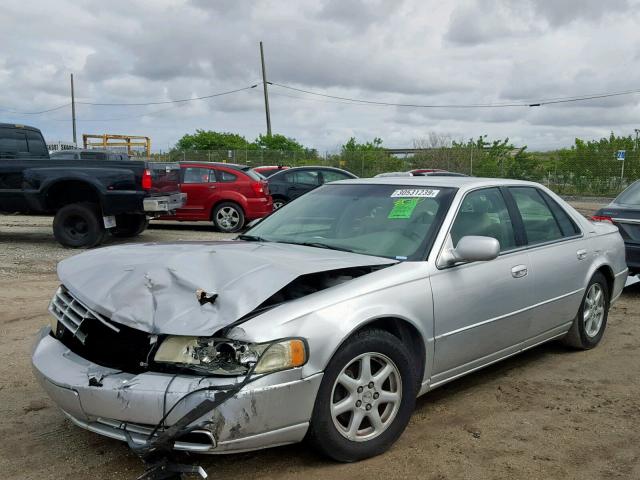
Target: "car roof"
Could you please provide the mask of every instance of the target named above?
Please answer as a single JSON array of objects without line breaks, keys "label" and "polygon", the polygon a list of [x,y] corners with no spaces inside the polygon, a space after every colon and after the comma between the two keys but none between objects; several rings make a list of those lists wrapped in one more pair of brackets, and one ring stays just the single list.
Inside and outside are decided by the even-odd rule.
[{"label": "car roof", "polygon": [[194,161],[180,161],[179,164],[182,165],[192,165],[210,167],[225,167],[236,170],[241,170],[245,169],[252,168],[246,165],[229,163],[219,162]]},{"label": "car roof", "polygon": [[342,172],[355,176],[355,175],[348,171],[336,167],[326,166],[309,165],[307,166],[292,167],[287,169],[282,169],[267,178],[270,180],[279,177],[285,173],[294,173],[297,171],[302,171],[311,169],[314,170],[318,170],[333,171]]},{"label": "car roof", "polygon": [[409,177],[387,177],[365,178],[341,180],[336,182],[332,182],[332,184],[374,184],[425,187],[449,187],[467,190],[482,187],[515,185],[520,186],[540,186],[540,184],[533,182],[520,180],[489,178],[446,176],[413,176]]},{"label": "car roof", "polygon": [[35,127],[22,124],[6,123],[0,123],[0,128],[13,128],[26,129],[28,130],[40,132],[40,130],[39,129]]}]

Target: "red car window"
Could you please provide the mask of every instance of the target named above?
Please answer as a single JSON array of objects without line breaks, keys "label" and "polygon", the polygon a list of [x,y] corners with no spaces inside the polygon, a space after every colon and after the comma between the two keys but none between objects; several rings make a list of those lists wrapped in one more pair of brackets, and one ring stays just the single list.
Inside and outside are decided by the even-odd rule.
[{"label": "red car window", "polygon": [[212,178],[210,181],[210,169],[206,168],[192,167],[188,167],[184,169],[183,183],[187,184],[194,183],[208,183],[216,180]]}]

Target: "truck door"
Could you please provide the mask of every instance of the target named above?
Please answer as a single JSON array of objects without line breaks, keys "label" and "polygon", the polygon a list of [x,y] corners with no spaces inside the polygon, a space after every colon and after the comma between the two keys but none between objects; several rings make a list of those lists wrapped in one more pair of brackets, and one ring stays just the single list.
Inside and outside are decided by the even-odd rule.
[{"label": "truck door", "polygon": [[27,207],[23,189],[23,171],[28,164],[28,159],[29,153],[26,132],[15,128],[4,128],[0,127],[0,211],[14,212],[19,211],[24,211]]}]

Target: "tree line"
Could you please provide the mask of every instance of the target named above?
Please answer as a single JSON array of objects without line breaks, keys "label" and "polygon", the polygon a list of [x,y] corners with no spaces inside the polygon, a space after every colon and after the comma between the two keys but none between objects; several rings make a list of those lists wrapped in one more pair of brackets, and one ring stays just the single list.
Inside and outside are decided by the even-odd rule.
[{"label": "tree line", "polygon": [[[542,152],[529,151],[525,145],[514,145],[509,138],[499,139],[489,139],[485,134],[476,138],[455,140],[451,135],[430,133],[426,137],[414,140],[413,146],[417,151],[411,155],[393,155],[387,152],[381,138],[375,138],[369,141],[358,141],[355,137],[350,138],[339,147],[338,151],[321,157],[316,149],[305,146],[295,139],[280,134],[262,135],[251,141],[236,133],[197,130],[194,134],[186,134],[176,143],[175,151],[185,152],[210,151],[245,151],[244,156],[239,155],[233,159],[241,163],[268,162],[292,166],[319,163],[345,168],[360,176],[372,176],[378,173],[392,171],[404,171],[416,168],[438,168],[478,176],[510,178],[538,181],[564,194],[589,194],[600,195],[615,194],[627,185],[640,177],[640,147],[637,137],[611,134],[607,137],[595,140],[575,139],[573,145],[555,150]],[[616,160],[617,150],[626,150],[626,157],[623,176],[622,162]]]}]

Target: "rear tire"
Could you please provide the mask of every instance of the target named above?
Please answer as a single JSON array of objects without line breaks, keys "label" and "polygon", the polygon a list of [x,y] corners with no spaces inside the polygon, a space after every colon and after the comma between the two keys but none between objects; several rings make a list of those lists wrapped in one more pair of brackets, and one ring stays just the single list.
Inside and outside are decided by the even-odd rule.
[{"label": "rear tire", "polygon": [[593,348],[601,341],[606,327],[608,316],[610,296],[607,280],[602,273],[596,272],[590,281],[587,287],[579,310],[574,320],[570,330],[562,340],[565,345],[575,348],[585,350]]},{"label": "rear tire", "polygon": [[417,392],[416,368],[408,348],[395,336],[383,330],[373,329],[360,331],[347,340],[330,361],[326,369],[317,395],[307,438],[315,448],[327,456],[341,462],[352,462],[375,456],[384,452],[393,444],[406,428],[414,408]]},{"label": "rear tire", "polygon": [[232,233],[240,231],[244,226],[245,222],[245,218],[243,210],[238,204],[231,202],[224,202],[216,206],[213,213],[212,218],[215,227],[219,230],[226,233]]},{"label": "rear tire", "polygon": [[274,198],[273,199],[273,209],[274,211],[280,208],[281,208],[287,203],[288,203],[285,199],[278,197]]},{"label": "rear tire", "polygon": [[99,206],[93,203],[86,202],[65,205],[56,212],[53,223],[53,230],[54,236],[59,243],[66,247],[75,248],[90,248],[99,244],[103,241],[106,231],[102,222]]},{"label": "rear tire", "polygon": [[142,233],[149,226],[149,221],[145,214],[124,214],[120,215],[116,215],[116,227],[109,230],[112,236],[119,238],[127,238],[134,237]]}]

